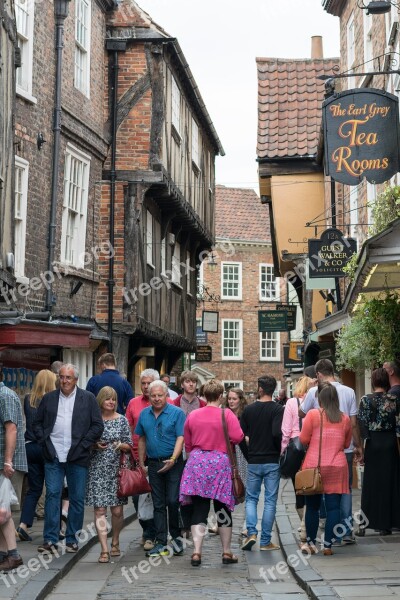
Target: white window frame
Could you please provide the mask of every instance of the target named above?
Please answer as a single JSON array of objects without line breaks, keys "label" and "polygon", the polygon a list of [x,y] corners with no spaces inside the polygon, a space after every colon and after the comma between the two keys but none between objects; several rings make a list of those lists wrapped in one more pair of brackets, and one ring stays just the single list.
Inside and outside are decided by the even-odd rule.
[{"label": "white window frame", "polygon": [[[271,362],[280,362],[281,358],[281,349],[280,332],[262,332],[259,334],[260,350],[260,361]],[[276,351],[274,356],[268,356],[268,344],[273,344],[271,343],[275,344]]]},{"label": "white window frame", "polygon": [[172,282],[177,286],[181,287],[181,276],[182,276],[180,263],[181,259],[181,248],[179,243],[175,241],[174,248],[172,259]]},{"label": "white window frame", "polygon": [[[347,72],[350,73],[354,65],[355,59],[355,31],[354,12],[352,12],[347,23],[346,31],[347,51]],[[347,77],[347,89],[352,89],[355,84],[355,77]]]},{"label": "white window frame", "polygon": [[177,133],[180,135],[181,131],[181,94],[179,88],[175,79],[173,75],[171,75],[171,122]]},{"label": "white window frame", "polygon": [[93,356],[92,352],[88,351],[79,350],[71,349],[63,349],[63,362],[66,363],[76,365],[79,371],[79,387],[85,389],[88,381],[93,374]]},{"label": "white window frame", "polygon": [[91,0],[75,0],[75,43],[74,66],[74,87],[88,98],[90,98],[90,71],[91,55],[90,51],[91,43]]},{"label": "white window frame", "polygon": [[164,236],[165,237],[161,239],[161,274],[164,275],[166,274],[166,237]]},{"label": "white window frame", "polygon": [[373,50],[373,45],[372,28],[373,22],[372,15],[367,13],[367,11],[363,11],[364,42],[364,55],[365,71],[369,72],[373,71],[373,57],[374,59]]},{"label": "white window frame", "polygon": [[[242,319],[221,319],[221,356],[222,360],[227,361],[239,361],[243,360],[243,323]],[[238,355],[233,356],[225,354],[225,339],[233,339],[237,340]],[[233,338],[225,338],[225,325],[229,323],[235,323],[235,329],[238,335]]]},{"label": "white window frame", "polygon": [[[221,262],[221,299],[225,300],[240,301],[242,300],[242,263],[235,261],[228,261],[224,262]],[[237,280],[230,280],[226,278],[224,271],[224,267],[237,267]],[[224,284],[231,285],[237,284],[237,295],[231,295],[227,294],[224,290]]]},{"label": "white window frame", "polygon": [[200,171],[199,149],[199,128],[194,118],[192,116],[192,136],[191,140],[192,142],[191,146],[192,160],[198,168]]},{"label": "white window frame", "polygon": [[[27,209],[28,195],[29,163],[25,160],[15,155],[15,199],[14,222],[15,226],[14,263],[14,273],[17,278],[21,278],[25,276],[25,262],[26,240]],[[17,177],[19,171],[20,179]]]},{"label": "white window frame", "polygon": [[235,388],[239,388],[243,390],[243,380],[222,380],[222,383],[224,387],[225,392],[228,392],[229,389],[235,387]]},{"label": "white window frame", "polygon": [[[272,302],[280,300],[280,278],[274,276],[274,265],[267,263],[259,263],[259,300],[261,301]],[[269,295],[263,294],[263,288],[262,275],[263,269],[268,270],[271,274],[271,276],[275,281],[274,289],[275,291],[274,295]],[[268,279],[267,279],[265,283],[268,283]],[[271,284],[272,286],[272,279]]]},{"label": "white window frame", "polygon": [[[91,163],[91,157],[72,145],[67,143],[65,155],[64,176],[64,189],[61,244],[61,262],[79,268],[84,268],[84,262],[86,243],[86,232],[90,169]],[[76,218],[77,224],[73,223],[73,227],[71,230],[71,224]],[[75,215],[72,222],[72,213]],[[75,179],[71,179],[71,175],[75,177]],[[75,172],[71,173],[72,168]]]},{"label": "white window frame", "polygon": [[150,211],[146,209],[146,261],[148,265],[154,268],[153,255],[154,242],[153,238],[154,226],[154,220],[152,215]]},{"label": "white window frame", "polygon": [[192,271],[191,264],[191,255],[189,251],[186,251],[186,291],[188,295],[192,295],[191,284],[191,275]]},{"label": "white window frame", "polygon": [[354,238],[358,237],[359,231],[358,227],[359,223],[358,208],[358,186],[349,186],[349,212],[350,232],[350,236]]},{"label": "white window frame", "polygon": [[390,12],[385,14],[385,21],[387,42],[387,46],[392,46],[395,40],[398,35],[399,19],[399,15],[398,11],[397,6],[391,3],[391,8]]},{"label": "white window frame", "polygon": [[21,54],[21,66],[16,71],[16,91],[17,95],[21,96],[33,103],[38,101],[33,97],[32,92],[33,60],[34,17],[34,12],[35,4],[34,0],[27,0],[23,3],[19,0],[15,0],[15,11],[17,27],[17,33],[18,43]]}]

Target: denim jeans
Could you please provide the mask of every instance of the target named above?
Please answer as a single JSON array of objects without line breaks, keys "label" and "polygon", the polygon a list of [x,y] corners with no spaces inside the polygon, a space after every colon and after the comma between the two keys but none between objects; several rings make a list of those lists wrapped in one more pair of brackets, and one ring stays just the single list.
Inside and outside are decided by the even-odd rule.
[{"label": "denim jeans", "polygon": [[341,494],[340,511],[340,515],[341,523],[343,527],[340,528],[341,530],[337,538],[339,540],[346,536],[352,536],[353,534],[352,500],[352,492],[353,470],[353,452],[345,453],[345,455],[347,460],[349,473],[349,494]]},{"label": "denim jeans", "polygon": [[55,544],[59,541],[60,523],[61,498],[63,487],[64,477],[66,477],[69,495],[69,504],[66,535],[66,543],[73,543],[78,541],[76,534],[82,529],[84,516],[84,504],[87,473],[88,468],[72,463],[60,463],[57,458],[51,462],[45,462],[45,476],[46,492],[45,509],[44,532],[44,541]]},{"label": "denim jeans", "polygon": [[[155,530],[154,519],[152,518],[147,520],[139,519],[139,523],[143,531],[142,535],[144,540],[148,540],[155,541]],[[133,503],[135,507],[136,513],[138,512],[139,495],[132,496]]]},{"label": "denim jeans", "polygon": [[148,469],[149,481],[152,488],[152,496],[154,508],[154,514],[155,536],[157,541],[163,545],[167,545],[168,531],[173,539],[181,537],[181,532],[179,514],[179,490],[183,469],[183,459],[179,457],[176,463],[170,470],[160,474],[156,472],[164,466],[163,460],[148,459]]},{"label": "denim jeans", "polygon": [[271,535],[276,511],[276,507],[280,478],[280,471],[278,463],[269,463],[265,464],[248,464],[245,511],[246,515],[247,536],[253,535],[258,533],[257,526],[257,507],[262,483],[264,483],[264,507],[261,525],[261,532],[260,545],[268,545],[271,541]]},{"label": "denim jeans", "polygon": [[31,527],[33,522],[37,503],[42,493],[43,489],[45,473],[44,472],[44,461],[41,447],[35,442],[30,442],[26,444],[26,448],[28,467],[28,480],[29,488],[25,497],[22,508],[20,520],[21,523],[25,523],[29,527]]},{"label": "denim jeans", "polygon": [[[331,547],[332,540],[335,539],[334,529],[340,522],[340,510],[341,494],[324,494],[326,513],[326,519],[324,539],[324,547],[329,548]],[[306,502],[306,511],[305,520],[307,539],[314,544],[316,543],[316,539],[319,522],[319,515],[322,496],[321,494],[305,496]]]}]

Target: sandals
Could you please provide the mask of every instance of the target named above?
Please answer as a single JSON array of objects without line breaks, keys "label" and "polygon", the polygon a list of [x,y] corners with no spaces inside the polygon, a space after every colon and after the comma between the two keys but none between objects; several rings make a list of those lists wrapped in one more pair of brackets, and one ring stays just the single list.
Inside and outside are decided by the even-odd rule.
[{"label": "sandals", "polygon": [[199,553],[193,553],[191,557],[191,565],[194,567],[199,567],[201,564],[201,554]]},{"label": "sandals", "polygon": [[222,556],[222,563],[225,564],[234,564],[238,563],[238,557],[236,556],[232,553],[223,553]]},{"label": "sandals", "polygon": [[98,563],[109,563],[110,561],[110,553],[107,551],[102,551],[98,559]]},{"label": "sandals", "polygon": [[317,550],[315,546],[311,544],[305,543],[303,543],[300,547],[302,554],[312,555],[316,554]]},{"label": "sandals", "polygon": [[112,557],[117,557],[121,555],[121,550],[120,552],[119,544],[111,544],[111,548],[110,555]]}]

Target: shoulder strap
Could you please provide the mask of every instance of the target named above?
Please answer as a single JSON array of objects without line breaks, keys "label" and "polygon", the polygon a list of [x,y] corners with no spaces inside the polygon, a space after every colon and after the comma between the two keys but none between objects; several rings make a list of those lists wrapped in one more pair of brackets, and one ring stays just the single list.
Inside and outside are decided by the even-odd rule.
[{"label": "shoulder strap", "polygon": [[222,422],[227,451],[230,461],[232,468],[236,467],[236,462],[234,458],[231,444],[228,435],[226,419],[225,414],[225,409],[223,408],[221,409],[222,417]]}]

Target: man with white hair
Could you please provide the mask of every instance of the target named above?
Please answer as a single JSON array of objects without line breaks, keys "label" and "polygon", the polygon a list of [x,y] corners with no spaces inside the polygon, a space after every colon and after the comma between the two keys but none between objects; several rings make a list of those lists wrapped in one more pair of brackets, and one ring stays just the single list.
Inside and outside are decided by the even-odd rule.
[{"label": "man with white hair", "polygon": [[[170,554],[167,547],[168,533],[172,536],[173,554],[178,556],[183,553],[179,514],[179,488],[184,465],[182,455],[184,425],[186,417],[182,409],[168,403],[168,389],[166,383],[160,380],[155,380],[149,385],[150,405],[141,412],[135,431],[139,436],[138,454],[140,467],[148,469],[149,481],[152,488],[156,542],[153,549],[147,551],[147,556],[160,556]],[[147,467],[144,463],[147,454]]]},{"label": "man with white hair", "polygon": [[60,502],[64,479],[66,477],[69,494],[69,507],[66,532],[66,552],[78,552],[78,547],[76,534],[82,529],[84,514],[84,502],[87,474],[91,448],[101,437],[104,427],[100,409],[94,395],[77,387],[79,372],[73,364],[62,364],[59,373],[60,388],[44,395],[37,410],[37,416],[33,427],[36,438],[42,449],[45,462],[45,480],[46,490],[44,532],[44,543],[37,548],[39,552],[57,553],[60,525]]},{"label": "man with white hair", "polygon": [[[136,459],[138,459],[138,444],[139,436],[135,434],[135,429],[139,419],[140,414],[142,410],[150,406],[149,393],[149,385],[154,381],[160,378],[158,371],[150,368],[141,372],[140,377],[140,382],[142,394],[131,399],[128,405],[125,415],[129,423],[132,432],[133,450]],[[138,519],[143,531],[141,543],[146,551],[151,550],[154,546],[155,532],[154,519]],[[139,496],[133,496],[133,502],[137,513],[138,510],[138,502]]]}]

